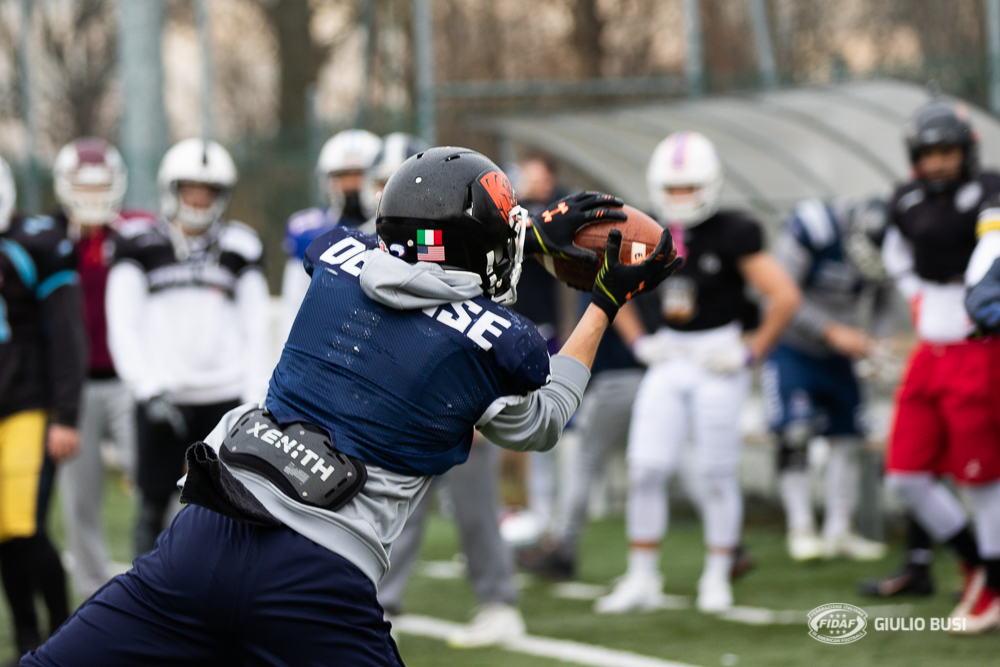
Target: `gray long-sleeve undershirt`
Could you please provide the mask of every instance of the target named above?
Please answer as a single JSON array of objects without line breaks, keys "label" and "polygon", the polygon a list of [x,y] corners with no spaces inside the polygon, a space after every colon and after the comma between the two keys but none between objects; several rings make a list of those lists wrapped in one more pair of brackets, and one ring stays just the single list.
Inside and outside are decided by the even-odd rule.
[{"label": "gray long-sleeve undershirt", "polygon": [[[796,281],[803,293],[803,301],[785,333],[784,342],[799,351],[818,356],[824,356],[833,352],[825,340],[825,329],[832,321],[856,327],[862,324],[859,309],[860,298],[855,286],[859,274],[848,261],[838,262],[828,262],[814,276],[813,255],[786,231],[779,237],[774,250],[775,257]],[[878,334],[889,330],[892,314],[890,295],[891,283],[867,283],[864,289],[875,289],[871,304],[873,308],[872,327]]]},{"label": "gray long-sleeve undershirt", "polygon": [[501,447],[517,451],[547,451],[556,445],[564,427],[578,407],[590,377],[590,370],[576,359],[565,355],[557,355],[551,359],[551,379],[549,384],[523,397],[517,396],[501,398],[492,405],[477,425],[484,436]]}]

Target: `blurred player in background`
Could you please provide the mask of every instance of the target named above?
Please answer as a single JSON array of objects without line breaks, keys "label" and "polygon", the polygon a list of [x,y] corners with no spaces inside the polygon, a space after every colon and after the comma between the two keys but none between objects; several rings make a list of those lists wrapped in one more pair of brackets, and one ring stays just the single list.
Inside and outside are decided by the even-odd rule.
[{"label": "blurred player in background", "polygon": [[[533,257],[525,257],[521,279],[522,291],[512,309],[532,321],[549,343],[549,352],[554,355],[560,347],[560,290],[558,281]],[[528,511],[525,515],[517,515],[526,531],[525,541],[532,542],[531,533],[540,536],[551,528],[556,502],[556,483],[558,455],[553,449],[547,452],[529,452],[525,483],[527,495]],[[569,193],[567,189],[559,185],[556,163],[547,155],[533,152],[518,163],[516,187],[521,204],[533,219],[542,219],[544,212]]]},{"label": "blurred player in background", "polygon": [[[690,429],[695,448],[698,503],[704,524],[707,552],[704,570],[698,584],[697,609],[707,612],[726,610],[733,604],[730,577],[742,527],[742,498],[737,474],[742,440],[739,420],[750,382],[749,368],[764,358],[779,339],[802,298],[794,282],[765,250],[761,225],[742,212],[717,210],[724,175],[714,145],[696,132],[676,132],[655,148],[647,173],[650,196],[664,224],[677,229],[675,241],[686,263],[661,286],[663,326],[657,334],[638,340],[633,347],[638,359],[650,365],[635,400],[628,445],[629,489],[626,520],[630,547],[628,569],[611,594],[599,599],[594,608],[602,614],[658,607],[663,592],[659,567],[660,544],[668,523],[667,481],[676,470]],[[753,309],[745,294],[747,283],[763,295],[767,308],[759,327],[746,344],[741,340],[743,321]]]},{"label": "blurred player in background", "polygon": [[45,597],[51,633],[69,616],[64,575],[56,552],[38,522],[40,494],[39,485],[45,451],[57,462],[75,455],[79,447],[78,417],[80,396],[86,370],[86,338],[82,318],[82,302],[74,252],[64,222],[45,216],[32,217],[14,213],[15,186],[8,164],[0,159],[0,364],[0,574],[11,609],[18,652],[22,655],[40,643],[34,596],[36,584]]},{"label": "blurred player in background", "polygon": [[88,378],[84,384],[80,410],[80,453],[61,466],[60,481],[69,552],[72,557],[72,582],[77,595],[85,600],[108,580],[108,555],[103,527],[104,466],[100,447],[106,437],[111,437],[126,476],[134,478],[135,436],[135,407],[128,390],[117,374],[108,348],[105,306],[105,290],[115,238],[114,226],[125,222],[120,212],[127,185],[127,172],[119,152],[104,140],[85,137],[69,143],[59,151],[53,168],[55,193],[62,210],[55,218],[68,226],[70,239],[74,241],[84,302],[83,314],[89,342]]},{"label": "blurred player in background", "polygon": [[264,407],[250,402],[228,413],[206,440],[191,447],[183,495],[195,504],[183,510],[151,553],[92,597],[46,645],[26,658],[23,665],[254,664],[397,666],[402,663],[376,598],[376,584],[386,571],[392,544],[435,476],[466,460],[475,427],[497,444],[519,450],[552,448],[581,398],[600,336],[630,295],[657,285],[676,268],[670,236],[665,232],[647,259],[639,264],[620,265],[621,232],[611,231],[593,291],[594,300],[558,355],[551,358],[535,326],[502,306],[515,298],[522,252],[574,252],[575,231],[589,219],[585,211],[533,228],[533,242],[526,242],[527,220],[505,176],[491,161],[471,150],[440,146],[406,162],[386,186],[379,207],[378,238],[338,227],[312,243],[305,258],[313,279],[271,381]]},{"label": "blurred player in background", "polygon": [[[363,191],[372,193],[377,203],[385,186],[391,176],[407,159],[428,148],[428,144],[418,137],[402,132],[396,132],[382,138],[381,147],[373,162],[372,166],[365,174],[366,183],[363,187]],[[375,213],[373,210],[370,218],[357,229],[368,234],[376,234]]]},{"label": "blurred player in background", "polygon": [[238,174],[226,149],[214,142],[188,138],[172,147],[163,158],[158,175],[163,219],[152,225],[140,220],[122,226],[107,284],[108,341],[115,367],[137,401],[138,459],[137,484],[142,497],[134,541],[137,555],[150,551],[161,530],[178,477],[183,473],[185,449],[194,441],[205,437],[224,414],[243,401],[260,401],[265,394],[271,356],[268,328],[269,293],[263,273],[263,247],[255,231],[243,224],[222,219]]},{"label": "blurred player in background", "polygon": [[[977,224],[978,243],[969,263],[965,278],[967,289],[966,308],[979,332],[987,335],[992,347],[990,376],[995,380],[1000,372],[1000,267],[1000,194],[994,194],[983,206]],[[972,613],[979,628],[1000,629],[1000,598],[996,594],[1000,589],[1000,573],[996,566],[996,537],[1000,530],[1000,513],[993,504],[988,511],[977,512],[975,517],[980,553],[986,564],[986,591]],[[973,498],[980,502],[985,495],[995,500],[1000,494],[1000,481],[995,481],[973,490]]]},{"label": "blurred player in background", "polygon": [[[978,138],[962,105],[937,99],[918,110],[906,141],[916,179],[899,187],[890,202],[890,223],[883,246],[885,267],[910,305],[918,340],[896,399],[896,410],[887,453],[887,482],[934,540],[948,543],[958,553],[965,576],[962,598],[952,615],[966,618],[965,632],[974,633],[1000,626],[1000,521],[1000,438],[990,368],[996,348],[995,339],[969,340],[973,325],[965,310],[965,277],[976,242],[977,218],[983,213],[982,229],[988,229],[993,218],[991,203],[1000,190],[1000,173],[978,169]],[[928,578],[929,545],[911,545],[905,570],[876,583],[880,593],[903,589]],[[938,478],[947,474],[969,490],[978,533],[974,537],[961,503]],[[918,561],[910,556],[925,553]]]},{"label": "blurred player in background", "polygon": [[[885,556],[886,545],[861,538],[851,530],[860,490],[860,454],[864,446],[865,428],[861,390],[851,362],[868,357],[874,343],[861,325],[859,302],[865,289],[877,291],[868,302],[874,304],[878,331],[884,330],[892,313],[887,289],[891,289],[879,254],[886,225],[886,203],[876,198],[851,206],[808,200],[798,203],[775,245],[775,257],[801,287],[804,299],[782,340],[765,363],[761,378],[769,424],[778,441],[779,486],[788,524],[788,551],[794,561],[842,557],[873,561]],[[826,436],[832,449],[826,466],[824,527],[821,540],[816,531],[809,474],[808,445],[815,435]]]},{"label": "blurred player in background", "polygon": [[633,403],[646,370],[631,353],[631,346],[659,324],[659,299],[656,294],[642,294],[632,299],[637,308],[624,308],[604,335],[596,353],[590,382],[574,421],[579,443],[561,499],[558,524],[552,543],[522,557],[519,562],[526,570],[553,579],[573,579],[576,575],[580,539],[586,526],[587,510],[593,484],[606,467],[610,454],[617,449],[624,449],[627,443]]},{"label": "blurred player in background", "polygon": [[285,340],[310,283],[303,266],[306,249],[312,241],[336,226],[359,228],[375,214],[376,201],[366,174],[373,165],[382,147],[380,137],[364,130],[352,129],[340,132],[328,140],[321,149],[315,172],[324,206],[297,212],[289,218],[285,229],[284,248],[287,255],[282,284],[282,319],[280,341]]}]

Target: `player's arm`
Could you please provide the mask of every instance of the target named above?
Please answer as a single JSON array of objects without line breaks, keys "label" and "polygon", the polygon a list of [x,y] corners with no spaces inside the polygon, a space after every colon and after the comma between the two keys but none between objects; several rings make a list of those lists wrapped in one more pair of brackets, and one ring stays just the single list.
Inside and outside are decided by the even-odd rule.
[{"label": "player's arm", "polygon": [[748,344],[749,350],[753,359],[762,359],[777,343],[801,303],[801,292],[792,278],[769,253],[761,251],[741,257],[738,261],[738,268],[744,279],[762,295],[766,303],[766,310],[760,325]]},{"label": "player's arm", "polygon": [[86,333],[82,317],[82,293],[76,271],[64,269],[51,275],[39,285],[37,292],[49,330],[47,341],[48,370],[54,413],[47,435],[47,451],[57,461],[74,456],[79,449],[79,435],[77,429],[79,405],[83,383],[86,376],[88,350]]},{"label": "player's arm", "polygon": [[109,273],[105,295],[108,338],[108,345],[116,370],[137,400],[145,401],[167,390],[149,358],[148,345],[145,334],[145,321],[146,305],[149,295],[147,279],[142,269],[132,261],[121,261],[114,264]]},{"label": "player's arm", "polygon": [[882,258],[887,273],[895,282],[897,288],[913,308],[920,292],[919,281],[914,269],[915,262],[912,246],[903,235],[898,226],[891,223],[886,232],[882,247]]},{"label": "player's arm", "polygon": [[[793,317],[791,325],[799,332],[828,345],[840,354],[854,358],[860,358],[869,355],[871,342],[865,331],[838,322],[824,310],[804,297]],[[801,291],[814,267],[815,261],[813,254],[807,246],[808,240],[804,227],[797,225],[793,218],[775,244],[774,257],[796,283]]]},{"label": "player's arm", "polygon": [[609,234],[604,263],[598,273],[592,293],[592,302],[559,353],[551,359],[551,378],[548,384],[524,396],[504,397],[493,404],[476,425],[488,439],[505,448],[522,451],[551,449],[557,442],[565,425],[578,407],[590,376],[589,371],[602,336],[627,300],[639,292],[655,288],[680,265],[669,232],[665,230],[658,245],[644,262],[634,265],[620,265],[621,232],[614,230]]},{"label": "player's arm", "polygon": [[986,332],[994,332],[1000,329],[1000,206],[990,206],[981,211],[977,224],[978,241],[968,265],[965,276],[967,291],[965,303],[968,314],[978,328]]}]

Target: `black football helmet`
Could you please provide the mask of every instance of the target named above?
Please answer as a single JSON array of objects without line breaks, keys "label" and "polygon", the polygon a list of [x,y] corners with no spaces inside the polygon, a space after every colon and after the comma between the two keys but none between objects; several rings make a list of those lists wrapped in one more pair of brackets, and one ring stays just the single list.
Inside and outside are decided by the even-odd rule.
[{"label": "black football helmet", "polygon": [[[964,155],[960,180],[965,181],[975,175],[979,166],[978,136],[970,123],[968,109],[962,104],[939,99],[934,99],[919,109],[914,118],[906,140],[911,164],[916,166],[922,153],[929,148],[957,146],[962,148]],[[953,184],[928,184],[932,186],[939,185],[943,189]]]},{"label": "black football helmet", "polygon": [[514,192],[507,177],[499,167],[480,153],[460,147],[435,147],[412,156],[391,176],[383,190],[376,215],[376,227],[380,248],[408,262],[426,261],[438,263],[447,271],[466,275],[479,283],[485,295],[500,303],[513,303],[520,274],[527,214],[517,203]]}]

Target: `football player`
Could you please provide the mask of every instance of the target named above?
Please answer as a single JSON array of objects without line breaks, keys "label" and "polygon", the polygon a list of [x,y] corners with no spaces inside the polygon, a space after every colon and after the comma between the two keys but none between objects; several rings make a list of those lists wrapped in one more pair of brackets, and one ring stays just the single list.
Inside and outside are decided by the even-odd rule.
[{"label": "football player", "polygon": [[[649,365],[634,403],[627,453],[629,484],[626,519],[629,548],[628,571],[612,592],[595,603],[597,613],[615,613],[658,607],[663,592],[659,568],[660,543],[668,523],[667,482],[676,467],[690,428],[696,453],[696,492],[705,530],[706,560],[698,585],[697,608],[705,612],[723,611],[733,605],[730,577],[742,526],[742,498],[737,474],[742,440],[738,421],[749,387],[749,368],[763,359],[779,339],[802,298],[793,280],[764,249],[761,225],[745,213],[717,209],[724,175],[712,142],[697,132],[677,132],[667,137],[654,150],[647,173],[650,196],[665,226],[677,228],[676,242],[686,264],[661,287],[663,326],[656,334],[637,340],[633,348],[638,359]],[[746,344],[741,339],[743,324],[753,310],[745,294],[747,283],[763,295],[767,308],[758,328]]]},{"label": "football player", "polygon": [[504,174],[490,160],[472,150],[439,146],[410,158],[387,183],[378,210],[378,239],[347,228],[335,228],[312,243],[305,254],[312,281],[272,379],[264,405],[246,404],[228,413],[208,437],[190,448],[183,497],[195,504],[181,512],[153,551],[84,604],[52,640],[24,660],[24,666],[219,662],[287,664],[401,665],[376,595],[376,585],[388,568],[390,547],[435,476],[466,460],[475,427],[493,442],[519,451],[552,447],[580,400],[600,335],[632,293],[658,285],[677,265],[668,233],[642,264],[619,265],[621,233],[610,232],[606,256],[595,281],[593,302],[558,355],[550,358],[538,329],[503,306],[515,298],[523,252],[573,252],[572,238],[593,211],[563,216],[533,227],[533,241],[525,243],[527,221]]},{"label": "football player", "polygon": [[519,557],[519,565],[531,572],[552,579],[573,579],[576,573],[580,539],[587,522],[587,510],[594,482],[605,469],[610,454],[617,449],[624,449],[627,444],[632,407],[645,371],[631,352],[630,346],[659,324],[659,300],[655,293],[640,294],[633,301],[637,308],[623,310],[605,333],[596,353],[590,382],[574,421],[579,444],[560,498],[560,509],[554,538],[537,550],[527,552]]},{"label": "football player", "polygon": [[[909,303],[919,343],[911,355],[902,384],[896,396],[896,410],[887,452],[886,479],[919,523],[935,541],[948,543],[959,555],[965,578],[961,601],[952,615],[965,618],[965,632],[975,633],[996,627],[1000,619],[997,597],[1000,586],[1000,438],[993,403],[991,365],[996,347],[994,338],[968,339],[974,327],[965,309],[965,276],[969,270],[971,284],[986,271],[974,271],[969,262],[976,244],[977,219],[982,215],[984,233],[994,218],[991,203],[1000,190],[1000,173],[978,169],[978,139],[963,105],[935,99],[917,111],[906,141],[916,179],[899,187],[890,202],[890,224],[883,245],[884,265]],[[970,491],[977,530],[974,537],[961,504],[939,478],[947,474]],[[926,575],[928,563],[909,560],[904,571],[887,579],[919,580]]]},{"label": "football player", "polygon": [[[127,186],[126,168],[117,149],[100,138],[82,138],[69,143],[59,151],[53,167],[54,189],[62,211],[54,217],[69,229],[69,236],[76,246],[77,267],[84,299],[84,318],[89,344],[88,378],[85,382],[80,407],[80,452],[61,466],[60,481],[69,552],[73,557],[72,581],[78,596],[85,600],[108,580],[109,557],[105,545],[102,519],[104,467],[101,455],[101,442],[108,436],[114,443],[127,476],[134,477],[135,435],[135,408],[129,392],[117,374],[108,348],[105,308],[105,290],[116,233],[113,229],[126,221],[120,210]],[[136,212],[125,215],[152,221],[150,215]]]},{"label": "football player", "polygon": [[[445,638],[452,647],[468,648],[493,644],[522,636],[525,632],[524,620],[517,606],[518,591],[514,578],[514,566],[511,551],[502,539],[497,519],[500,515],[498,479],[500,458],[498,448],[480,435],[474,439],[466,462],[450,470],[439,478],[447,487],[454,510],[455,520],[466,561],[469,581],[481,606],[470,623]],[[411,515],[393,546],[391,567],[379,584],[378,600],[390,618],[402,612],[402,600],[410,575],[419,555],[425,520],[431,499],[428,493]],[[387,136],[375,165],[369,173],[379,196],[390,176],[410,157],[419,152],[420,141],[400,133]],[[532,298],[525,299],[525,273],[521,272],[519,306]],[[607,214],[613,218],[621,211],[608,209]]]},{"label": "football player", "polygon": [[309,277],[302,268],[306,249],[312,241],[336,226],[360,229],[375,213],[375,194],[366,175],[379,155],[383,143],[378,136],[364,130],[352,129],[340,132],[328,140],[321,149],[315,172],[325,206],[296,212],[288,219],[283,243],[287,258],[283,275],[281,302],[282,306],[282,321],[281,340],[285,340],[309,285]]},{"label": "football player", "polygon": [[[38,521],[39,484],[45,450],[56,461],[74,456],[80,444],[77,426],[80,395],[86,367],[86,339],[81,314],[81,294],[72,243],[67,237],[65,224],[51,217],[14,214],[15,186],[8,164],[0,158],[0,574],[12,613],[19,655],[37,646],[40,640],[34,602],[35,574],[43,569],[58,580],[38,583],[46,594],[50,617],[50,629],[54,631],[68,615],[64,577],[57,556]],[[49,569],[54,557],[56,570]]]},{"label": "football player", "polygon": [[146,220],[131,221],[121,227],[107,281],[106,304],[109,347],[115,368],[140,406],[137,412],[138,452],[137,485],[142,497],[135,535],[135,550],[138,555],[152,550],[184,466],[184,451],[192,441],[205,437],[223,415],[241,402],[264,398],[271,357],[268,327],[269,292],[263,273],[263,247],[257,235],[249,226],[222,218],[238,175],[227,150],[215,142],[187,138],[166,152],[158,173],[162,218],[152,225]]},{"label": "football player", "polygon": [[[812,199],[797,204],[774,248],[777,259],[798,283],[805,297],[783,339],[764,364],[761,378],[769,424],[778,444],[779,486],[788,524],[788,551],[794,561],[841,557],[859,560],[878,560],[885,555],[885,545],[865,539],[850,530],[860,488],[860,460],[865,432],[861,391],[852,363],[868,356],[874,343],[865,329],[860,328],[859,300],[865,290],[874,291],[866,302],[874,305],[875,330],[886,330],[892,313],[888,290],[892,288],[881,261],[880,250],[886,223],[885,201],[874,199],[852,205],[834,204]],[[809,443],[815,435],[826,436],[832,449],[826,466],[825,513],[822,539],[816,534],[807,458]]]}]

